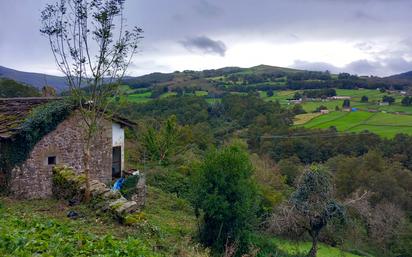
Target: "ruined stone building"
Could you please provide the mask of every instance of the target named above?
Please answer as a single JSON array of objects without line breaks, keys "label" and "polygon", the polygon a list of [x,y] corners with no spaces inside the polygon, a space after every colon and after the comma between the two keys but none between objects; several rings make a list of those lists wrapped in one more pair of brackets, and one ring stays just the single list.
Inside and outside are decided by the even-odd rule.
[{"label": "ruined stone building", "polygon": [[[20,198],[46,198],[52,196],[52,168],[56,165],[62,164],[70,166],[80,173],[83,169],[84,129],[82,117],[78,111],[74,108],[46,134],[41,137],[18,164],[12,167],[6,165],[9,160],[23,149],[21,134],[28,119],[35,108],[58,101],[62,101],[62,98],[12,98],[8,99],[0,99],[0,183],[4,188],[7,184],[9,193]],[[91,153],[90,170],[91,179],[107,183],[111,182],[114,177],[119,177],[124,167],[124,127],[134,125],[131,121],[118,117],[113,117],[105,119],[93,144]],[[41,127],[42,123],[32,123],[32,130],[36,130],[36,126]]]}]

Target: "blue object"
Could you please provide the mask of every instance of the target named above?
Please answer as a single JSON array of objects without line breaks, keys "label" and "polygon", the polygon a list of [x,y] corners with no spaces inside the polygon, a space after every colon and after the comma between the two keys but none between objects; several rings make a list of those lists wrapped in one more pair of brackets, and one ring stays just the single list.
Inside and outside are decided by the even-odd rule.
[{"label": "blue object", "polygon": [[358,108],[352,108],[352,112],[354,112],[358,111]]},{"label": "blue object", "polygon": [[115,191],[119,191],[121,189],[125,179],[123,178],[121,178],[117,180],[116,181],[113,186],[112,190]]}]

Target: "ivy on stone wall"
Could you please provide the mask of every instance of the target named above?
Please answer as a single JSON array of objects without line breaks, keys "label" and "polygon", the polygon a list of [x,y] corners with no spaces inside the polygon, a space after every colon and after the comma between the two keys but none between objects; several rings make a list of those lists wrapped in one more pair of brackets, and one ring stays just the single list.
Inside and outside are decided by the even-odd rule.
[{"label": "ivy on stone wall", "polygon": [[68,98],[66,99],[53,101],[35,108],[22,124],[18,134],[12,138],[4,141],[0,143],[1,150],[0,157],[0,167],[4,177],[6,177],[5,182],[10,178],[11,169],[22,164],[29,156],[35,145],[47,134],[56,129],[57,126],[68,117],[75,107],[74,102]]}]

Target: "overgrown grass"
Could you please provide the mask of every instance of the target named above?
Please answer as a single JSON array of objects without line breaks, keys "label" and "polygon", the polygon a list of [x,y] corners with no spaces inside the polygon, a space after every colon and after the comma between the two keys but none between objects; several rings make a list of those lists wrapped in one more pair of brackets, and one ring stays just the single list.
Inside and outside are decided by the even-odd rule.
[{"label": "overgrown grass", "polygon": [[[118,256],[208,256],[207,251],[197,245],[192,239],[196,232],[195,218],[192,209],[186,201],[179,199],[156,188],[149,188],[147,206],[139,216],[141,221],[134,226],[124,226],[117,223],[105,215],[98,215],[91,209],[84,205],[69,207],[64,203],[54,200],[18,201],[5,198],[0,198],[0,255],[2,256]],[[66,217],[68,210],[75,210],[82,216],[78,219],[72,220]]]},{"label": "overgrown grass", "polygon": [[[98,215],[90,208],[85,205],[71,207],[62,202],[55,200],[18,201],[7,198],[0,198],[0,256],[11,257],[42,256],[147,256],[208,257],[210,253],[199,245],[194,238],[197,232],[197,224],[193,209],[187,201],[153,187],[149,187],[146,207],[139,216],[140,222],[133,226],[126,226],[116,223],[112,218],[105,215]],[[253,241],[259,257],[296,257],[305,256],[310,247],[310,243],[296,243],[261,234],[255,235]],[[341,256],[356,257],[354,255],[343,252],[338,249],[321,244],[318,257]],[[73,220],[66,217],[68,210],[74,210],[80,214],[80,218]]]}]

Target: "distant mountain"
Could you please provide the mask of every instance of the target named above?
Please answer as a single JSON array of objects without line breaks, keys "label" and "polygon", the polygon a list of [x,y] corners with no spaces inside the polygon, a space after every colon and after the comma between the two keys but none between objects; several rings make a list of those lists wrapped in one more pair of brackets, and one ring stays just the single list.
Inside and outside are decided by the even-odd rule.
[{"label": "distant mountain", "polygon": [[33,73],[20,71],[0,66],[0,78],[5,78],[12,79],[18,82],[24,83],[35,87],[39,89],[46,84],[52,86],[59,92],[64,91],[67,87],[66,83],[66,79],[63,77],[48,75],[37,73]]},{"label": "distant mountain", "polygon": [[392,79],[405,80],[412,80],[412,71],[409,71],[404,73],[393,75],[386,78],[388,78]]}]

